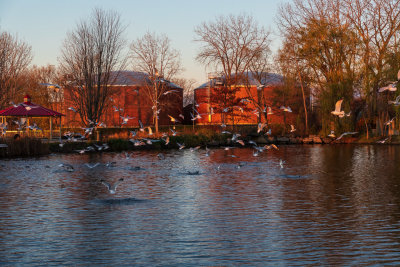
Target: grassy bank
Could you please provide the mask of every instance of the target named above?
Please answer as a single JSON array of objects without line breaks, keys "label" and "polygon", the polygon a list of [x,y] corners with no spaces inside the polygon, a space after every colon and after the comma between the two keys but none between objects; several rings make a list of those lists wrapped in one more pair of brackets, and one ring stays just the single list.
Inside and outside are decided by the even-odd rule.
[{"label": "grassy bank", "polygon": [[34,156],[38,156],[45,155],[50,153],[49,144],[45,142],[42,142],[40,139],[24,137],[17,139],[8,138],[4,139],[0,139],[0,144],[4,144],[8,146],[0,148],[0,157],[19,157]]}]

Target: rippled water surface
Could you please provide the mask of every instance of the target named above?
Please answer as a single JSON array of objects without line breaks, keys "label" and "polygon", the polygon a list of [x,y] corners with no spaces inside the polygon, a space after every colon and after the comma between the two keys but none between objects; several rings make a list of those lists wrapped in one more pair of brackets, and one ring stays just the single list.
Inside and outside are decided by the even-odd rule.
[{"label": "rippled water surface", "polygon": [[[400,146],[362,146],[341,145],[335,146],[281,146],[278,152],[270,150],[255,157],[252,149],[215,150],[207,157],[202,149],[197,151],[181,150],[164,152],[165,159],[159,160],[156,152],[132,152],[132,159],[126,159],[124,153],[110,153],[86,155],[54,155],[32,159],[0,160],[0,265],[108,265],[144,265],[148,266],[167,265],[253,265],[263,266],[290,265],[400,265]],[[105,186],[100,183],[101,178],[112,183],[121,178],[125,180],[118,186],[116,194],[110,194]],[[74,172],[68,172],[57,167],[61,163],[74,165]],[[84,164],[97,162],[103,164],[91,169]],[[115,167],[105,167],[106,162],[116,162]]]}]

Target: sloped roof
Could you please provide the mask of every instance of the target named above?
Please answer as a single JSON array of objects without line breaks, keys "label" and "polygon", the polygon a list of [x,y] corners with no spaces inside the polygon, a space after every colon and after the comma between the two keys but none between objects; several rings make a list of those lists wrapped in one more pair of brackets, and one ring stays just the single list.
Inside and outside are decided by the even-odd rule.
[{"label": "sloped roof", "polygon": [[19,103],[18,105],[9,107],[0,111],[0,116],[14,116],[33,117],[49,117],[66,116],[63,114],[30,102]]},{"label": "sloped roof", "polygon": [[[148,74],[142,72],[128,71],[120,71],[118,72],[116,71],[111,73],[111,77],[110,79],[112,82],[113,80],[112,85],[117,86],[141,86],[145,84],[146,83],[151,85],[151,81]],[[170,88],[178,89],[182,89],[181,87],[169,81],[165,80]]]},{"label": "sloped roof", "polygon": [[[254,77],[253,73],[249,72],[246,72],[245,75],[248,79],[241,79],[243,80],[241,85],[260,86],[258,85],[271,86],[277,86],[282,84],[283,82],[283,76],[280,75],[275,73],[260,73],[259,77],[261,77],[260,81]],[[211,84],[211,88],[214,84],[215,80],[211,80],[205,83],[204,83],[195,89],[205,88],[208,88]],[[226,77],[222,76],[220,77],[216,79],[218,79],[224,81]]]}]

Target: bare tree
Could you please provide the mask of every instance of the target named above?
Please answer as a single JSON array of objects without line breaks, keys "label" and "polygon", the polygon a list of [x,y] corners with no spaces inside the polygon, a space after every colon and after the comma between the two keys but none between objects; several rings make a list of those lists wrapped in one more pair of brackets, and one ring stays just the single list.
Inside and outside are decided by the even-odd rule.
[{"label": "bare tree", "polygon": [[32,59],[31,47],[29,45],[8,33],[6,32],[0,32],[0,108],[2,108],[9,104],[10,101],[14,99],[19,91],[23,89],[20,85],[20,78],[22,73],[26,70]]},{"label": "bare tree", "polygon": [[[391,66],[390,62],[393,57],[388,55],[396,51],[399,45],[398,40],[400,29],[400,1],[396,0],[346,0],[343,12],[351,26],[358,35],[361,41],[363,46],[361,50],[362,55],[361,66],[362,85],[369,109],[370,117],[378,116],[381,128],[383,128],[383,123],[386,119],[387,105],[383,106],[377,106],[378,100],[377,89],[389,81],[394,79],[397,69],[387,71],[385,66]],[[392,74],[389,78],[385,73]]]},{"label": "bare tree", "polygon": [[70,98],[81,117],[82,122],[86,125],[93,125],[97,124],[109,103],[109,99],[114,93],[112,85],[114,81],[118,76],[118,71],[122,70],[126,61],[122,54],[125,42],[123,38],[124,27],[121,22],[120,15],[114,12],[95,9],[89,20],[80,22],[74,31],[68,34],[62,49],[62,56],[60,62],[61,69],[69,83],[66,83],[66,89],[71,93]]},{"label": "bare tree", "polygon": [[[244,84],[245,72],[249,71],[251,64],[256,60],[265,55],[265,51],[269,51],[270,40],[268,31],[258,25],[251,16],[245,15],[239,15],[237,16],[231,15],[226,17],[222,16],[218,17],[215,22],[205,22],[198,26],[194,30],[197,35],[196,41],[201,43],[202,45],[196,59],[207,66],[210,67],[223,74],[224,81],[224,85],[219,95],[220,109],[225,110],[238,103],[235,95],[238,90],[238,86]],[[235,115],[232,112],[231,116]]]},{"label": "bare tree", "polygon": [[55,109],[63,102],[63,92],[62,88],[57,84],[60,83],[59,75],[55,66],[53,65],[42,66],[40,67],[35,65],[26,71],[23,79],[25,91],[27,93],[33,98],[36,103]]},{"label": "bare tree", "polygon": [[179,78],[175,78],[171,81],[175,84],[184,89],[183,94],[183,106],[187,106],[189,104],[193,103],[194,95],[194,86],[196,82],[196,80],[192,79]]},{"label": "bare tree", "polygon": [[158,135],[158,115],[160,108],[160,99],[169,88],[168,84],[170,80],[174,79],[176,75],[182,71],[180,55],[179,51],[171,47],[171,40],[165,35],[158,36],[154,33],[146,33],[143,37],[137,39],[130,44],[131,57],[134,70],[146,73],[151,82],[145,82],[145,92],[153,107],[153,116],[156,134]]}]

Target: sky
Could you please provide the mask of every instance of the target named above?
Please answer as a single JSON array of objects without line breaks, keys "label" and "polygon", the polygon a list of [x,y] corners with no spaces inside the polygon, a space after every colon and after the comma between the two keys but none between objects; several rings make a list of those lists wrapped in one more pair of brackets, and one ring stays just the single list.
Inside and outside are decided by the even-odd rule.
[{"label": "sky", "polygon": [[203,0],[199,1],[185,0],[156,0],[150,1],[140,0],[66,0],[62,1],[54,0],[0,0],[0,31],[7,31],[32,46],[33,56],[32,64],[40,66],[51,65],[58,65],[62,45],[68,33],[74,30],[79,22],[90,17],[94,8],[101,8],[105,10],[113,10],[120,14],[123,24],[127,26],[125,36],[127,47],[133,41],[148,32],[167,35],[171,42],[172,47],[180,51],[184,72],[179,76],[188,79],[195,79],[197,85],[206,81],[208,72],[212,71],[195,60],[196,55],[199,51],[200,43],[194,41],[195,37],[194,28],[204,22],[214,22],[218,16],[246,14],[252,16],[259,24],[272,32],[272,51],[276,51],[279,46],[279,37],[276,25],[277,10],[284,0]]}]

